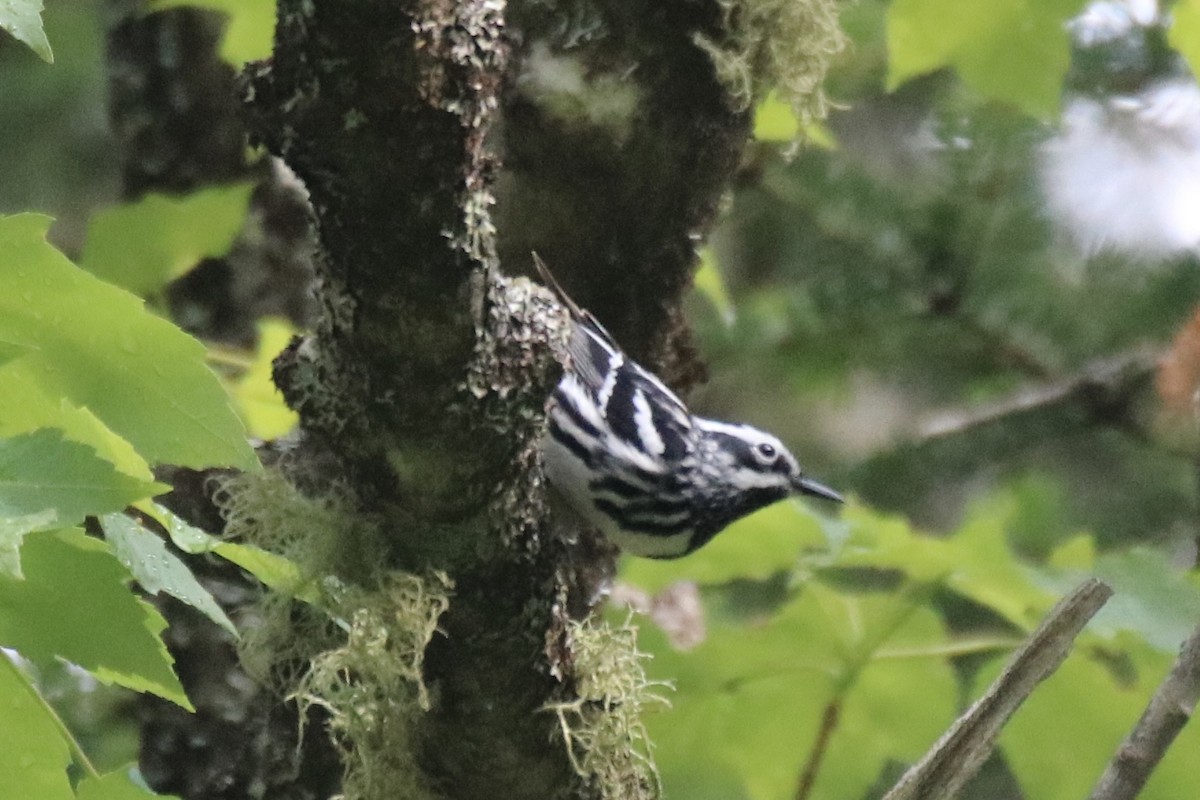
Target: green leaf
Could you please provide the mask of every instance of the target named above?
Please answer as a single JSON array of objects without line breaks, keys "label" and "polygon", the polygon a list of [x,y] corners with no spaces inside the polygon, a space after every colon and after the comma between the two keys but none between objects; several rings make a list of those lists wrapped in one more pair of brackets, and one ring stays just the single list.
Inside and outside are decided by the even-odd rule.
[{"label": "green leaf", "polygon": [[780,99],[773,90],[755,109],[753,131],[754,138],[760,141],[781,142],[788,143],[794,141],[800,133],[800,122],[791,105]]},{"label": "green leaf", "polygon": [[87,446],[64,440],[57,430],[42,430],[33,433],[0,440],[0,519],[26,516],[52,510],[60,527],[79,523],[87,516],[121,510],[136,500],[147,498],[169,487],[139,480],[119,472],[108,462],[101,459]]},{"label": "green leaf", "polygon": [[268,587],[310,603],[317,603],[320,594],[301,578],[299,568],[287,558],[254,546],[224,541],[189,524],[162,506],[154,505],[152,511],[153,516],[166,527],[174,544],[185,552],[192,553],[213,552],[250,573]]},{"label": "green leaf", "polygon": [[36,530],[47,530],[56,526],[57,515],[52,508],[41,512],[15,518],[0,518],[0,574],[15,578],[24,578],[20,566],[20,545],[25,536]]},{"label": "green leaf", "polygon": [[683,558],[666,561],[627,557],[621,563],[621,579],[653,593],[678,580],[685,579],[708,585],[722,584],[737,579],[763,579],[794,568],[802,552],[807,548],[824,547],[826,540],[820,518],[800,502],[780,502],[736,522],[706,546]]},{"label": "green leaf", "polygon": [[136,765],[130,764],[124,768],[96,777],[88,776],[81,780],[77,789],[76,800],[149,800],[153,798],[174,798],[174,795],[158,795],[145,788],[140,781],[134,778],[137,773]]},{"label": "green leaf", "polygon": [[169,282],[188,272],[203,259],[226,254],[244,225],[253,184],[246,183],[203,189],[181,197],[150,193],[136,201],[97,212],[91,219],[81,265],[97,277],[144,297],[157,293]]},{"label": "green leaf", "polygon": [[973,505],[963,526],[949,537],[939,538],[915,532],[903,519],[886,517],[854,503],[848,504],[842,518],[850,527],[850,537],[835,563],[839,566],[864,566],[902,571],[916,582],[941,584],[959,594],[991,609],[1019,627],[1030,630],[1056,599],[1057,592],[1035,579],[1035,573],[1019,561],[1007,544],[1006,530],[1017,509],[1014,499],[1009,493]]},{"label": "green leaf", "polygon": [[0,714],[0,780],[3,784],[0,794],[9,798],[29,798],[39,800],[70,800],[74,797],[66,770],[71,761],[69,747],[62,734],[57,721],[28,679],[4,653],[0,652]]},{"label": "green leaf", "polygon": [[1171,7],[1171,26],[1168,32],[1168,43],[1183,56],[1194,75],[1200,74],[1200,0],[1180,0]]},{"label": "green leaf", "polygon": [[225,13],[229,18],[221,49],[222,58],[238,67],[247,61],[267,58],[271,55],[276,17],[276,3],[272,0],[152,0],[149,7],[153,10],[185,6],[202,7]]},{"label": "green leaf", "polygon": [[[1113,587],[1114,595],[1089,623],[1089,631],[1113,639],[1123,632],[1135,633],[1145,642],[1163,652],[1175,652],[1200,619],[1200,588],[1190,581],[1184,572],[1174,567],[1164,553],[1144,547],[1135,547],[1123,552],[1109,552],[1091,561],[1084,561],[1082,555],[1076,555],[1070,569],[1063,569],[1054,574],[1047,573],[1045,584],[1065,593],[1083,577],[1093,574]],[[1072,539],[1069,549],[1055,551],[1054,564],[1070,563],[1071,555],[1083,549]]]},{"label": "green leaf", "polygon": [[[0,218],[0,340],[31,348],[25,374],[36,378],[46,395],[64,398],[76,407],[86,407],[111,430],[131,443],[147,461],[195,467],[230,466],[251,470],[260,466],[218,380],[204,364],[204,347],[168,322],[147,313],[137,298],[77,268],[44,240],[50,219],[41,215],[24,214]],[[0,394],[0,420],[6,416],[9,400]]]},{"label": "green leaf", "polygon": [[[954,717],[954,672],[935,646],[946,639],[935,613],[906,597],[844,594],[814,581],[765,625],[746,627],[717,621],[704,644],[687,653],[674,652],[658,632],[643,628],[639,646],[654,655],[649,677],[674,681],[676,688],[669,710],[649,717],[648,724],[668,797],[708,798],[745,796],[759,800],[783,800],[794,795],[799,776],[828,708],[836,707],[840,718],[816,781],[815,797],[860,797],[889,760],[911,760],[920,754]],[[902,658],[886,656],[887,650],[917,654]]]},{"label": "green leaf", "polygon": [[262,439],[273,439],[282,436],[292,430],[298,422],[298,415],[288,407],[272,379],[272,361],[290,342],[296,331],[285,321],[277,319],[269,319],[258,322],[258,348],[253,363],[233,384],[232,393],[242,418],[251,434]]},{"label": "green leaf", "polygon": [[44,428],[54,428],[61,431],[65,439],[90,446],[100,456],[126,475],[147,482],[154,480],[150,468],[129,442],[117,435],[88,409],[72,404],[69,399],[57,395],[41,382],[36,358],[18,358],[0,366],[0,385],[5,388],[0,402],[0,436],[11,436]]},{"label": "green leaf", "polygon": [[236,637],[237,630],[210,593],[201,585],[188,567],[173,553],[168,550],[163,540],[124,514],[106,514],[101,520],[105,536],[118,559],[131,573],[145,591],[153,595],[163,592],[194,608]]},{"label": "green leaf", "polygon": [[95,674],[100,680],[140,691],[148,691],[187,708],[191,707],[172,669],[172,660],[159,637],[167,623],[154,608],[131,593],[126,585],[130,576],[104,543],[77,530],[29,534],[25,539],[21,552],[24,581],[0,574],[0,646],[13,648],[30,658],[42,660],[58,657],[73,662]]},{"label": "green leaf", "polygon": [[1030,115],[1049,119],[1057,113],[1063,80],[1070,60],[1069,39],[1064,23],[1080,11],[1084,0],[895,0],[888,11],[887,26],[889,61],[887,84],[889,91],[911,78],[945,67],[954,67],[964,82],[983,95],[1012,103]]},{"label": "green leaf", "polygon": [[306,602],[313,603],[318,602],[320,595],[306,580],[302,579],[299,569],[293,562],[282,556],[253,546],[235,543],[221,543],[215,547],[214,552],[245,570],[272,589],[295,597]]},{"label": "green leaf", "polygon": [[28,46],[45,62],[53,64],[54,58],[50,45],[44,31],[41,15],[43,10],[43,0],[6,0],[0,3],[0,28]]}]

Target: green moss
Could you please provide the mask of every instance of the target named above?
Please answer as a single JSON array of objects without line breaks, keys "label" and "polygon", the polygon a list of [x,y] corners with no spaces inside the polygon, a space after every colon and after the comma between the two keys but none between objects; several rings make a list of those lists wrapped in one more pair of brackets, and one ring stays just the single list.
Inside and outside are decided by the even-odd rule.
[{"label": "green moss", "polygon": [[845,37],[838,23],[836,2],[832,0],[717,0],[725,14],[727,34],[723,41],[697,36],[697,44],[710,54],[720,79],[741,109],[747,109],[764,98],[773,87],[785,102],[789,103],[802,121],[823,117],[827,106],[821,86],[831,60],[845,47]]},{"label": "green moss", "polygon": [[629,623],[614,627],[600,619],[570,623],[570,636],[573,653],[576,697],[572,700],[548,704],[545,708],[556,713],[572,766],[577,774],[595,788],[602,800],[648,800],[661,795],[659,777],[650,752],[651,745],[641,717],[648,706],[666,702],[655,690],[662,686],[647,680],[642,664],[646,656],[636,649],[636,628]]},{"label": "green moss", "polygon": [[300,705],[302,721],[311,706],[326,711],[327,730],[344,761],[343,796],[349,800],[433,797],[422,786],[411,740],[414,718],[431,707],[422,672],[424,651],[449,603],[451,581],[443,572],[420,575],[384,569],[372,555],[384,551],[383,533],[377,523],[354,512],[348,497],[335,490],[319,499],[301,494],[280,474],[270,471],[260,475],[242,475],[226,480],[216,498],[226,519],[227,534],[288,558],[301,573],[307,603],[277,592],[265,593],[258,607],[259,624],[247,626],[240,644],[242,660],[248,672]]}]

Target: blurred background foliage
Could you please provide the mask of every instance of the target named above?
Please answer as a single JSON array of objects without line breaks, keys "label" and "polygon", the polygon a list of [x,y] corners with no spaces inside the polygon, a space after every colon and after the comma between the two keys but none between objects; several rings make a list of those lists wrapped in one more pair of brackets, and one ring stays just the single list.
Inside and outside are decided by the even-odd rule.
[{"label": "blurred background foliage", "polygon": [[[675,563],[625,559],[609,613],[619,620],[627,604],[642,612],[641,643],[672,707],[647,720],[668,797],[678,798],[852,798],[880,796],[996,674],[1006,655],[1075,581],[1096,573],[1118,590],[1061,671],[1037,692],[1001,738],[1002,750],[964,795],[982,798],[1078,798],[1087,792],[1200,615],[1196,393],[1200,380],[1200,95],[1185,56],[1200,51],[1200,4],[1182,0],[1173,19],[1151,2],[862,0],[844,5],[841,20],[852,41],[826,85],[836,110],[789,145],[800,124],[768,99],[721,225],[708,243],[689,312],[712,378],[689,398],[700,414],[748,421],[779,433],[813,475],[851,496],[843,513],[783,503],[739,523],[703,550]],[[229,242],[248,199],[241,186],[122,206],[105,107],[102,4],[89,0],[50,0],[43,19],[57,62],[51,67],[11,39],[0,40],[0,213],[38,209],[58,218],[51,239],[78,263],[143,295],[162,313],[164,285]],[[267,364],[289,336],[284,322],[264,319],[257,350],[209,349],[253,434],[276,437],[293,421],[270,391]],[[116,765],[130,737],[92,683],[47,670],[43,688],[98,760]],[[210,2],[232,18],[223,54],[233,62],[263,54],[270,37],[270,2]],[[1144,797],[1200,797],[1200,778],[1184,754],[1200,745],[1194,726],[1162,765]]]}]

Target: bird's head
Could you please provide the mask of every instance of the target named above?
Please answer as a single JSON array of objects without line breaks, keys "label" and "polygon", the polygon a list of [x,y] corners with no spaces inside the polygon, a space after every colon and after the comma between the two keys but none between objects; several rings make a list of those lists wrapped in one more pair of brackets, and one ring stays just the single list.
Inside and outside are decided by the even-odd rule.
[{"label": "bird's head", "polygon": [[793,494],[804,494],[838,502],[844,501],[839,493],[804,474],[796,458],[777,437],[748,425],[732,424],[697,418],[697,424],[707,441],[708,467],[709,477],[724,483],[732,492],[761,499],[753,505],[757,507]]}]

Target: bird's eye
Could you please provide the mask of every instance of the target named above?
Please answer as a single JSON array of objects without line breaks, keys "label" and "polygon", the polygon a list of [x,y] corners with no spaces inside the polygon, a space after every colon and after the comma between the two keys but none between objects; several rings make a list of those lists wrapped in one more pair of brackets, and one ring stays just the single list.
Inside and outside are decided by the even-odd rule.
[{"label": "bird's eye", "polygon": [[759,456],[766,461],[772,461],[777,455],[777,451],[775,447],[769,443],[764,443],[757,444],[757,451]]}]

